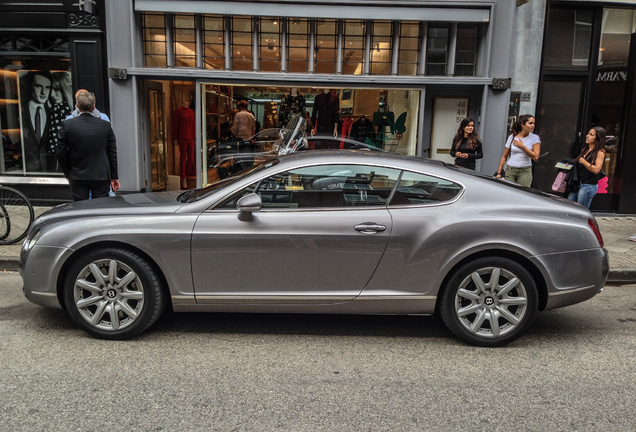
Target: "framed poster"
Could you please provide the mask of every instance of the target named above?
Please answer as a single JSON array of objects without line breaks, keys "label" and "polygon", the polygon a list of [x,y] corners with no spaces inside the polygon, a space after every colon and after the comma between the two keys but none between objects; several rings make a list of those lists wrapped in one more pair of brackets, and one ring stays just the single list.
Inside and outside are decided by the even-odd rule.
[{"label": "framed poster", "polygon": [[468,115],[469,109],[469,98],[456,98],[434,97],[432,127],[430,145],[430,158],[450,163],[454,163],[454,158],[450,156],[452,141],[459,128],[461,121]]}]

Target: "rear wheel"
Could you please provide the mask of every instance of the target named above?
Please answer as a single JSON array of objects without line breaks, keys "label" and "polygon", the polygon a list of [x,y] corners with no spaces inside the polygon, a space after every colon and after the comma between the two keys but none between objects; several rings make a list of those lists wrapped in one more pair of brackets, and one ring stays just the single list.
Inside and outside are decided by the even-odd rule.
[{"label": "rear wheel", "polygon": [[538,297],[536,285],[530,273],[521,265],[510,259],[498,257],[484,257],[468,263],[456,271],[444,289],[441,299],[441,316],[448,328],[459,338],[468,343],[479,346],[500,346],[506,344],[519,337],[527,328],[535,317],[538,307]]},{"label": "rear wheel", "polygon": [[124,249],[103,249],[92,252],[79,258],[70,268],[65,281],[64,298],[66,307],[71,317],[83,330],[96,337],[104,339],[126,339],[137,335],[147,329],[160,317],[166,303],[160,280],[154,268],[143,257]]}]

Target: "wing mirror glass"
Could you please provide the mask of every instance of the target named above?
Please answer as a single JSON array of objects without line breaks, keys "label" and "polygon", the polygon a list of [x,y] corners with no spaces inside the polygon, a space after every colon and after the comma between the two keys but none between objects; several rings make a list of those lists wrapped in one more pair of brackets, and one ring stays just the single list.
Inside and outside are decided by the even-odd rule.
[{"label": "wing mirror glass", "polygon": [[246,195],[239,199],[237,203],[237,207],[239,211],[238,219],[242,221],[251,221],[253,217],[252,213],[255,212],[260,211],[262,207],[262,202],[260,196],[255,193],[251,193]]}]

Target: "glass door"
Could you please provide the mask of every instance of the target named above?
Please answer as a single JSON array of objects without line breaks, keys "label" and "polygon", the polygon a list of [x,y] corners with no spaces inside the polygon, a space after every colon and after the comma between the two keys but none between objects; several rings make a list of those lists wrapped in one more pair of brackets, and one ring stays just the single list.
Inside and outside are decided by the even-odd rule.
[{"label": "glass door", "polygon": [[540,108],[539,127],[534,131],[541,138],[541,156],[534,166],[533,181],[533,187],[544,191],[551,192],[551,187],[557,172],[555,165],[563,159],[572,158],[579,154],[581,139],[581,125],[587,77],[577,78],[572,77],[564,78],[555,77],[551,78],[544,78]]},{"label": "glass door", "polygon": [[161,83],[148,82],[148,103],[150,151],[150,157],[152,188],[153,191],[162,190],[166,189],[167,183],[167,143],[165,129],[165,95],[163,92],[163,87]]}]

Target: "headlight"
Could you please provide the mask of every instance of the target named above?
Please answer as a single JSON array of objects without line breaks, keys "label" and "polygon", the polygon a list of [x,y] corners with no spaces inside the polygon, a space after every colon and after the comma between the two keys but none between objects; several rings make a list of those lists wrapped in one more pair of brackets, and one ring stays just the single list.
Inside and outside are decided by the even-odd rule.
[{"label": "headlight", "polygon": [[35,232],[35,233],[28,241],[27,250],[29,250],[33,248],[40,236],[41,232],[39,229]]}]

